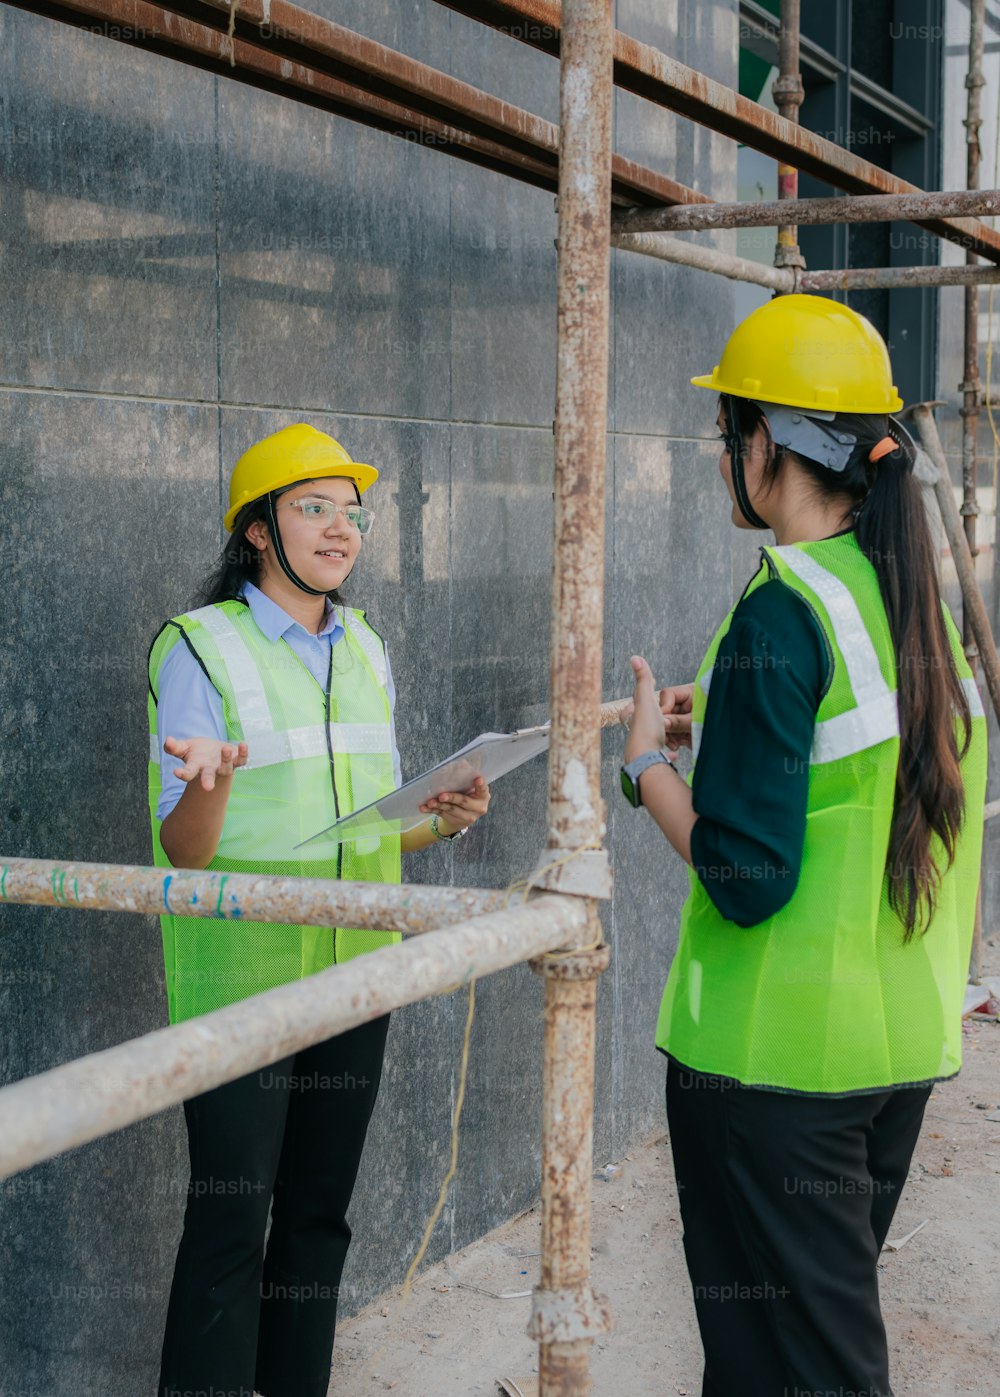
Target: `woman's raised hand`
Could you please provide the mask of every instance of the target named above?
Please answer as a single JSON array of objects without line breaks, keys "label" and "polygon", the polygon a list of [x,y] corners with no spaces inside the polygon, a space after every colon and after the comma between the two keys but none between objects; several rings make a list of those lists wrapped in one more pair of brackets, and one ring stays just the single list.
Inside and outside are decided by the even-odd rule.
[{"label": "woman's raised hand", "polygon": [[174,775],[186,783],[200,778],[202,788],[207,791],[213,791],[217,777],[230,777],[237,767],[245,766],[248,758],[248,745],[245,741],[224,743],[215,738],[201,737],[178,739],[168,736],[164,742],[164,749],[169,755],[177,757],[185,765],[174,769]]},{"label": "woman's raised hand", "polygon": [[624,760],[626,764],[646,752],[663,747],[665,743],[664,718],[659,706],[650,665],[641,657],[633,655],[631,662],[635,680],[632,710],[624,752]]},{"label": "woman's raised hand", "polygon": [[[664,723],[664,742],[673,752],[681,746],[691,747],[691,716],[693,683],[660,688],[657,700]],[[619,721],[628,731],[632,728],[635,712],[635,699],[630,699],[619,715]]]},{"label": "woman's raised hand", "polygon": [[659,692],[659,706],[664,720],[666,745],[675,751],[681,746],[691,747],[691,719],[693,684],[689,683],[662,688]]},{"label": "woman's raised hand", "polygon": [[451,830],[441,830],[445,834],[454,833],[473,824],[487,812],[491,796],[490,789],[483,777],[478,776],[471,787],[463,792],[442,792],[419,806],[422,813],[436,814],[450,826]]}]

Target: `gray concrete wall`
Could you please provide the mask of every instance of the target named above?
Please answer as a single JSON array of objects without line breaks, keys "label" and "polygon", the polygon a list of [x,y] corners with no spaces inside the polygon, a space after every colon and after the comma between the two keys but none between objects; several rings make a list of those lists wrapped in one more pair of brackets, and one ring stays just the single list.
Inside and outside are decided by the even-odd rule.
[{"label": "gray concrete wall", "polygon": [[[218,547],[228,471],[247,444],[284,424],[305,418],[381,467],[378,528],[350,588],[388,638],[399,691],[399,737],[407,774],[484,729],[510,729],[545,712],[548,670],[556,224],[551,197],[435,152],[41,19],[0,6],[0,91],[6,176],[0,190],[0,441],[6,575],[0,670],[0,850],[5,854],[147,864],[145,655],[158,624],[184,607]],[[755,541],[729,529],[710,398],[687,387],[690,374],[710,368],[733,322],[733,284],[617,253],[610,379],[605,695],[625,692],[630,652],[643,650],[662,681],[689,679],[717,622],[753,568]],[[0,1184],[3,1248],[0,1365],[7,1397],[143,1397],[151,1393],[186,1184],[185,1132],[179,1108]],[[0,945],[3,1080],[15,1080],[166,1024],[159,927],[154,919],[4,907]],[[603,770],[618,894],[606,920],[615,955],[600,991],[596,1150],[602,1162],[662,1126],[662,1068],[652,1035],[684,890],[679,861],[615,792],[621,736],[607,735]],[[444,1175],[466,997],[456,994],[395,1015],[386,1076],[353,1213],[356,1238],[345,1281],[353,1307],[402,1278]],[[525,967],[481,985],[458,1178],[430,1252],[437,1258],[532,1204],[539,1184],[541,986]],[[313,0],[313,8],[553,119],[557,113],[557,63],[417,0]],[[544,766],[537,763],[499,785],[491,815],[459,848],[411,858],[406,877],[502,887],[531,868],[544,841]],[[735,195],[735,152],[731,144],[619,94],[616,148],[725,199]],[[736,2],[619,1],[619,26],[729,83],[736,80]]]}]

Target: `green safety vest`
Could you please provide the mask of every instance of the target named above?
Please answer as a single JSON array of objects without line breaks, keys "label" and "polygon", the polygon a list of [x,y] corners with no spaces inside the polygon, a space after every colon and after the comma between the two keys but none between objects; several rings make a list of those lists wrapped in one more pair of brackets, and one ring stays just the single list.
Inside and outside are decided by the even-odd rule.
[{"label": "green safety vest", "polygon": [[[341,845],[296,849],[297,844],[395,788],[385,648],[360,611],[339,609],[346,635],[333,647],[326,694],[284,640],[269,641],[243,602],[228,601],[186,613],[166,623],[153,642],[149,664],[149,794],[155,865],[170,867],[160,842],[156,812],[161,788],[156,702],[161,665],[175,644],[188,644],[221,697],[228,739],[248,742],[248,764],[235,772],[218,849],[208,870],[398,883],[400,879],[400,835],[370,836]],[[161,915],[170,1022],[179,1022],[315,972],[402,938],[394,932],[182,917]]]},{"label": "green safety vest", "polygon": [[[835,1095],[954,1076],[961,1066],[961,1013],[980,874],[987,755],[985,714],[953,621],[944,609],[953,654],[973,715],[971,744],[962,764],[967,806],[953,864],[942,876],[933,923],[904,945],[902,923],[889,906],[885,868],[893,808],[899,744],[894,651],[876,574],[852,532],[825,540],[762,548],[763,564],[746,591],[776,577],[804,597],[826,636],[833,672],[817,713],[810,763],[805,836],[799,880],[790,900],[773,917],[744,929],[719,914],[694,869],[689,871],[690,889],[682,914],[678,948],[664,991],[657,1027],[657,1045],[687,1067],[755,1086]],[[692,701],[692,749],[697,756],[717,650],[731,623],[734,607],[716,633],[695,680]],[[932,846],[939,870],[947,863],[936,837]]]}]

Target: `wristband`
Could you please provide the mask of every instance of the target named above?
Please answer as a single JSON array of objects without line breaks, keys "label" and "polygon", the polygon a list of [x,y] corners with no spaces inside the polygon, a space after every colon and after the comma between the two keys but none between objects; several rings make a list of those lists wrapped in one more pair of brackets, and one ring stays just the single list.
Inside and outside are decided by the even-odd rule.
[{"label": "wristband", "polygon": [[430,824],[431,830],[436,840],[450,842],[459,839],[468,833],[469,826],[461,828],[451,834],[446,834],[440,831],[438,823],[439,817],[437,813],[431,816]]},{"label": "wristband", "polygon": [[622,791],[626,799],[637,809],[642,803],[639,787],[639,779],[642,773],[654,764],[663,763],[673,768],[673,763],[662,748],[642,754],[631,762],[621,767],[620,778]]}]

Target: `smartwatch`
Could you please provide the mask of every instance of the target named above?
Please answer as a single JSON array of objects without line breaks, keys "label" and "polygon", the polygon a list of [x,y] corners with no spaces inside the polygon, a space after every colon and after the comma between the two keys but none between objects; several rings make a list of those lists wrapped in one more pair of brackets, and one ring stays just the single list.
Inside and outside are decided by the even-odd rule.
[{"label": "smartwatch", "polygon": [[621,767],[620,778],[623,793],[632,806],[638,808],[642,803],[639,787],[639,779],[642,773],[654,764],[662,763],[672,767],[673,764],[663,749],[656,749],[642,754],[631,762]]}]

